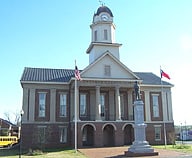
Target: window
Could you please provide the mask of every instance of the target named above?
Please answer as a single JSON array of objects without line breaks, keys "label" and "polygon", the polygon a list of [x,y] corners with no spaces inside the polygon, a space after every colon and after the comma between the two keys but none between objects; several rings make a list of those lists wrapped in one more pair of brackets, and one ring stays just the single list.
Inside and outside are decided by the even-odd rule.
[{"label": "window", "polygon": [[39,95],[39,117],[45,117],[46,105],[46,93],[44,92],[40,92]]},{"label": "window", "polygon": [[60,130],[60,143],[66,143],[67,141],[67,127],[61,127]]},{"label": "window", "polygon": [[124,117],[124,111],[125,103],[125,99],[124,94],[120,94],[120,101],[121,113],[121,117]]},{"label": "window", "polygon": [[67,94],[61,93],[60,96],[60,116],[66,117],[67,115]]},{"label": "window", "polygon": [[83,131],[82,141],[85,142],[87,141],[87,128],[84,128]]},{"label": "window", "polygon": [[86,116],[87,114],[87,97],[85,93],[81,93],[80,96],[80,116]]},{"label": "window", "polygon": [[107,76],[111,76],[111,69],[110,65],[105,65],[104,68],[104,75]]},{"label": "window", "polygon": [[159,141],[160,139],[161,141],[161,127],[155,127],[155,140]]},{"label": "window", "polygon": [[100,114],[103,118],[105,115],[105,94],[101,94],[100,97],[100,103],[101,105]]},{"label": "window", "polygon": [[107,29],[104,29],[104,40],[108,40],[107,31]]},{"label": "window", "polygon": [[152,97],[152,103],[153,113],[153,117],[159,117],[159,102],[158,101],[159,95],[155,94],[153,94]]},{"label": "window", "polygon": [[45,139],[46,141],[45,136],[46,127],[44,126],[40,127],[38,127],[38,132],[37,130],[38,136],[38,141],[37,139],[38,143],[45,143]]},{"label": "window", "polygon": [[94,41],[97,41],[97,31],[94,31]]}]

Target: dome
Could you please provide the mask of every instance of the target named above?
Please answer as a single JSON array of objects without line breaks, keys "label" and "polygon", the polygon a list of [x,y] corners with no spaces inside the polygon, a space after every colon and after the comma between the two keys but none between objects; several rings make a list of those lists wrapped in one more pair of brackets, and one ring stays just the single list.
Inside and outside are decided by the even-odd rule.
[{"label": "dome", "polygon": [[99,15],[100,13],[104,12],[108,13],[112,18],[113,16],[113,15],[111,11],[108,7],[101,5],[103,6],[101,6],[98,8],[96,13],[95,14],[95,15]]}]

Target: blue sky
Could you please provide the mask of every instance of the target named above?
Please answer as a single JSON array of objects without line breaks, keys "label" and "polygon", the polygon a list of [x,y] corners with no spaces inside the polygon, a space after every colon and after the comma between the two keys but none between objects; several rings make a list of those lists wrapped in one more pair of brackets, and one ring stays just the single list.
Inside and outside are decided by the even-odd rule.
[{"label": "blue sky", "polygon": [[[93,15],[97,10],[100,5],[99,0],[72,0],[68,1],[60,0],[0,0],[0,68],[0,117],[4,117],[5,112],[13,113],[20,110],[22,105],[22,88],[20,84],[20,80],[24,67],[66,68],[74,69],[74,61],[76,58],[79,69],[83,69],[88,65],[89,57],[86,52],[91,40],[91,31],[89,26],[92,22]],[[110,8],[114,16],[114,22],[116,26],[116,42],[123,44],[120,50],[120,59],[127,67],[136,72],[152,72],[159,76],[160,64],[162,69],[169,74],[171,78],[170,82],[175,85],[172,91],[173,112],[175,124],[185,123],[192,124],[192,118],[191,113],[192,105],[190,101],[192,85],[190,83],[192,76],[190,68],[192,67],[192,8],[192,0],[104,0],[103,2]]]}]

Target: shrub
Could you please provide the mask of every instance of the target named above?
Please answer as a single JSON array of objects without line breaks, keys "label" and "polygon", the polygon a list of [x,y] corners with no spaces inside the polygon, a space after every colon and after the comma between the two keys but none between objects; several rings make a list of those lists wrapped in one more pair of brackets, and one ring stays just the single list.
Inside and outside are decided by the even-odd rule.
[{"label": "shrub", "polygon": [[42,151],[38,149],[34,150],[33,149],[29,149],[29,153],[28,151],[27,155],[30,156],[42,155],[44,153]]}]

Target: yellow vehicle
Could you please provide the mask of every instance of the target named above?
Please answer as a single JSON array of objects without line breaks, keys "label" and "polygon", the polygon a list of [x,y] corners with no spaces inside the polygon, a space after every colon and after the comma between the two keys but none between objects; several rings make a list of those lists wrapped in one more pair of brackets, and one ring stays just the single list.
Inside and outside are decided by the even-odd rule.
[{"label": "yellow vehicle", "polygon": [[17,143],[18,143],[18,138],[15,136],[0,136],[0,147],[4,147],[9,146],[9,147]]}]

